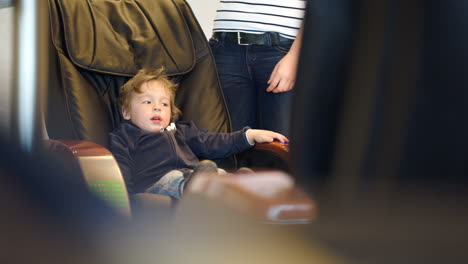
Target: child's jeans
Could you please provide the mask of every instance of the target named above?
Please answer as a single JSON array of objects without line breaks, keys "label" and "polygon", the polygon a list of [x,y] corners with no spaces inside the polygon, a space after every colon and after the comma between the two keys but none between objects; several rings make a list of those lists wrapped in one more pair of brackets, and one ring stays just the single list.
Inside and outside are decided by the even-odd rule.
[{"label": "child's jeans", "polygon": [[163,177],[152,186],[145,190],[145,193],[149,193],[160,194],[170,196],[176,199],[181,199],[185,183],[185,178],[183,172],[178,170],[172,170],[164,175]]}]

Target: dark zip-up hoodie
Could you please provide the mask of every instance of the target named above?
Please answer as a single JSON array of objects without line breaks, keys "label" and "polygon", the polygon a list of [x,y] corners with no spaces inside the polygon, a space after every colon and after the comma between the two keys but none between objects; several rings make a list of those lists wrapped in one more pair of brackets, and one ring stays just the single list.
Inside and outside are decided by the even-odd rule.
[{"label": "dark zip-up hoodie", "polygon": [[110,134],[110,149],[119,164],[122,173],[129,193],[138,193],[143,192],[159,180],[163,175],[172,170],[182,170],[193,169],[200,159],[212,159],[225,158],[243,151],[251,147],[246,137],[245,132],[248,128],[231,133],[213,133],[206,130],[198,129],[193,122],[180,121],[176,123],[176,130],[151,133],[142,130],[130,121],[125,121]]}]

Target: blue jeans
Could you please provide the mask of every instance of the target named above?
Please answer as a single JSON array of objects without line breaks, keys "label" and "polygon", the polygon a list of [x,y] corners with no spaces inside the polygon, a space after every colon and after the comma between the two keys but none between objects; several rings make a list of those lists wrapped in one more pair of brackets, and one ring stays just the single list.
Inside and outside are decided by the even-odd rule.
[{"label": "blue jeans", "polygon": [[164,176],[152,186],[145,190],[145,193],[149,193],[160,194],[170,196],[176,199],[181,199],[185,182],[185,180],[183,172],[178,170],[172,170],[164,175]]},{"label": "blue jeans", "polygon": [[281,93],[271,93],[265,92],[268,86],[267,82],[276,64],[289,50],[293,41],[289,42],[283,42],[277,46],[256,45],[243,46],[229,40],[224,39],[220,40],[214,39],[210,39],[210,46],[214,55],[218,72],[226,101],[230,113],[233,130],[239,130],[246,126],[263,129],[272,130],[283,134],[289,137],[291,108],[292,91]]}]

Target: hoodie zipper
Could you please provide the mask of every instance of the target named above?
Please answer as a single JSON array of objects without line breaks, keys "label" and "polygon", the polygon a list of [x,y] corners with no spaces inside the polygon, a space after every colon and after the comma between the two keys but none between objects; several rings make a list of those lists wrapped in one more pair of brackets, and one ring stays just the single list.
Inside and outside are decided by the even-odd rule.
[{"label": "hoodie zipper", "polygon": [[176,154],[175,142],[173,141],[175,141],[169,131],[164,131],[164,135],[165,133],[167,138],[168,137],[169,139],[172,150],[173,150],[172,153],[175,157],[176,162],[175,166],[176,167],[172,169],[177,169],[178,167],[179,160]]}]

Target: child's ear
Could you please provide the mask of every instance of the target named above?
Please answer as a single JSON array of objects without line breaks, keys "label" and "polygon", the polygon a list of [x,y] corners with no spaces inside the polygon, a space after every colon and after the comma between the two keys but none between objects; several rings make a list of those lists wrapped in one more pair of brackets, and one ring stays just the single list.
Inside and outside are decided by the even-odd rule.
[{"label": "child's ear", "polygon": [[125,108],[122,108],[122,113],[124,120],[129,120],[131,119],[131,115],[129,111]]}]

